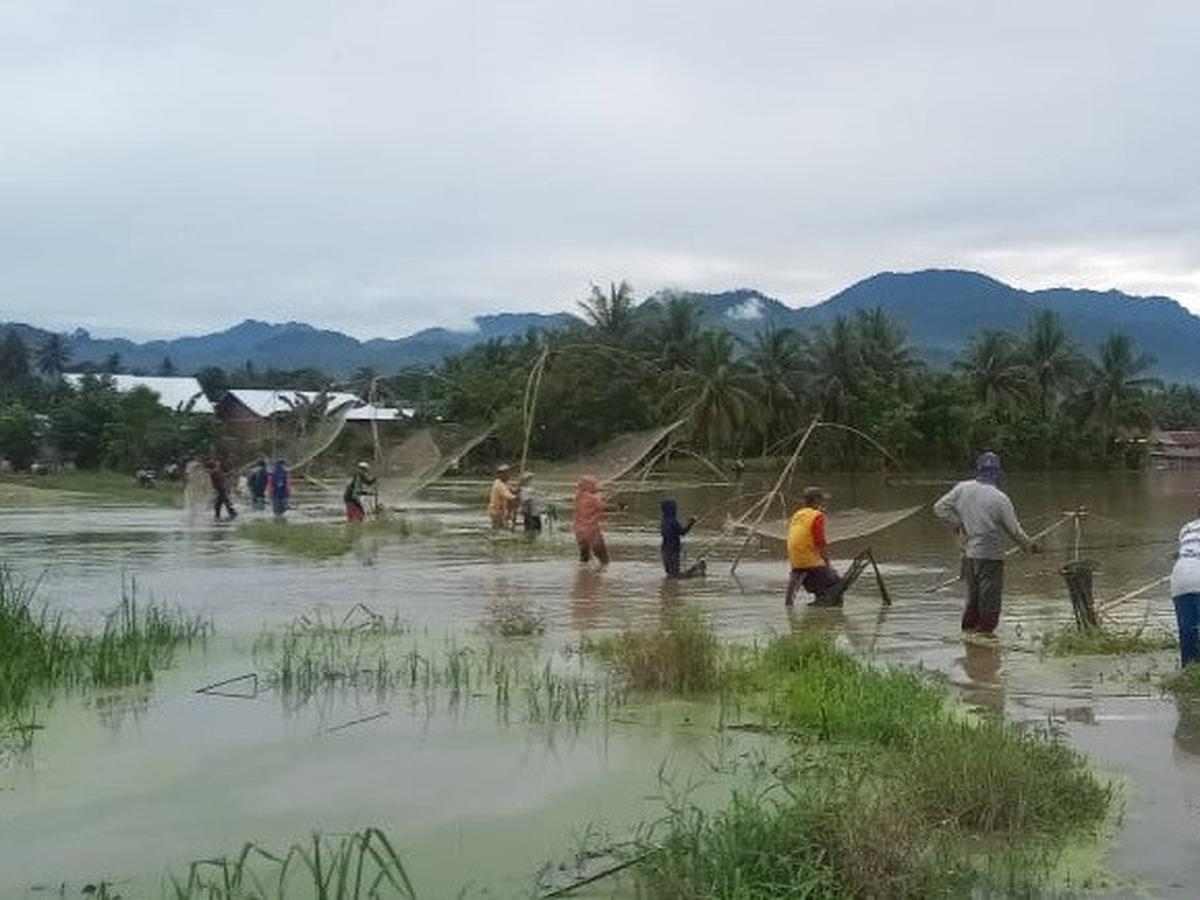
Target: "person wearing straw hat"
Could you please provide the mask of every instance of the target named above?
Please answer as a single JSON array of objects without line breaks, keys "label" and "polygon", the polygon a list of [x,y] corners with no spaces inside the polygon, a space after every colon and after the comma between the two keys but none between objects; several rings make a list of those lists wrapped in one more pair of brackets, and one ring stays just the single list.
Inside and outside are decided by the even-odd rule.
[{"label": "person wearing straw hat", "polygon": [[348,522],[362,522],[365,517],[365,510],[362,503],[361,498],[374,493],[376,481],[370,471],[370,465],[365,461],[360,461],[357,465],[354,473],[344,492],[343,498],[345,506],[346,518]]},{"label": "person wearing straw hat", "polygon": [[933,511],[940,518],[950,523],[963,539],[965,562],[963,572],[967,585],[967,600],[961,623],[963,633],[992,639],[1001,615],[1005,555],[1010,541],[1030,553],[1040,553],[1040,547],[1028,536],[1018,520],[1012,501],[998,486],[1002,470],[1000,457],[991,451],[980,454],[976,462],[976,477],[957,484],[934,504]]},{"label": "person wearing straw hat", "polygon": [[487,511],[493,529],[498,530],[510,527],[511,521],[511,511],[517,498],[507,482],[512,468],[507,464],[499,464],[496,469],[496,476],[491,486]]},{"label": "person wearing straw hat", "polygon": [[[1179,547],[1170,579],[1171,594],[1176,615],[1182,667],[1200,661],[1200,509],[1197,517],[1183,526],[1179,535]],[[1200,507],[1200,493],[1196,499]]]}]

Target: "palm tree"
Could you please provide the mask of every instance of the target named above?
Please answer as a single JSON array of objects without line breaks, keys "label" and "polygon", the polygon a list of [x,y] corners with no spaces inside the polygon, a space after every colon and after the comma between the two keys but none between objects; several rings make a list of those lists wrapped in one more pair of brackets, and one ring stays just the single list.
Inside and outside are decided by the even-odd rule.
[{"label": "palm tree", "polygon": [[635,308],[632,286],[623,280],[618,284],[610,283],[607,294],[593,283],[589,299],[578,302],[590,324],[606,338],[622,338],[632,329]]},{"label": "palm tree", "polygon": [[920,365],[908,343],[903,327],[879,306],[869,310],[860,310],[856,313],[855,324],[863,363],[866,371],[886,381],[893,382],[904,379]]},{"label": "palm tree", "polygon": [[1026,395],[1030,385],[1028,369],[1024,363],[1017,338],[1006,332],[989,329],[972,335],[966,348],[952,366],[964,376],[973,397],[985,411],[993,411],[1017,403]]},{"label": "palm tree", "polygon": [[863,369],[863,358],[858,333],[846,316],[838,316],[829,328],[819,328],[812,346],[811,368],[811,383],[813,392],[820,398],[820,410],[832,420],[841,421],[846,418],[853,400],[853,392],[861,377]]},{"label": "palm tree", "polygon": [[759,379],[743,364],[735,359],[733,336],[724,331],[706,331],[701,336],[694,368],[677,372],[676,386],[668,396],[667,403],[680,411],[680,415],[688,421],[692,435],[701,440],[710,451],[722,451],[735,446],[739,431],[753,424],[759,412],[756,396],[760,386]]},{"label": "palm tree", "polygon": [[1112,333],[1100,346],[1097,364],[1092,367],[1084,399],[1088,418],[1099,427],[1106,449],[1118,428],[1128,426],[1145,426],[1149,420],[1145,395],[1147,390],[1162,387],[1159,380],[1146,374],[1156,361],[1148,354],[1137,352],[1129,335],[1122,333]]},{"label": "palm tree", "polygon": [[59,334],[51,334],[38,350],[37,359],[37,365],[40,372],[47,377],[55,379],[60,378],[70,361],[70,349],[64,337]]},{"label": "palm tree", "polygon": [[802,381],[803,344],[797,332],[790,328],[779,328],[772,324],[756,333],[748,345],[747,362],[758,378],[762,403],[761,428],[763,440],[763,456],[767,453],[770,440],[775,436],[786,419],[786,414],[797,405],[797,395],[793,387]]},{"label": "palm tree", "polygon": [[667,371],[688,368],[694,365],[701,333],[700,318],[696,307],[686,298],[677,296],[669,299],[665,304],[658,307],[657,316],[651,339],[662,368]]},{"label": "palm tree", "polygon": [[1039,310],[1031,319],[1024,347],[1024,354],[1036,392],[1039,412],[1045,419],[1057,399],[1078,383],[1086,368],[1085,361],[1065,332],[1060,316],[1052,310]]}]

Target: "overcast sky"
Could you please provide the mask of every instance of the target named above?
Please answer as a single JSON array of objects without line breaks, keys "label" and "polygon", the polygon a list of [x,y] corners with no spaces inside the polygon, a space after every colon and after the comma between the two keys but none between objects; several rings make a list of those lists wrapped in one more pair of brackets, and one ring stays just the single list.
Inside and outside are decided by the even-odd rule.
[{"label": "overcast sky", "polygon": [[246,317],[302,320],[364,336],[396,336],[433,324],[462,325],[481,311],[569,309],[593,281],[628,278],[641,295],[666,286],[713,290],[752,286],[794,305],[810,304],[874,271],[946,266],[976,268],[1028,289],[1062,284],[1171,295],[1200,311],[1200,6],[1190,1],[809,2],[402,0],[8,0],[0,5],[0,318],[138,336],[179,334],[227,326]]}]

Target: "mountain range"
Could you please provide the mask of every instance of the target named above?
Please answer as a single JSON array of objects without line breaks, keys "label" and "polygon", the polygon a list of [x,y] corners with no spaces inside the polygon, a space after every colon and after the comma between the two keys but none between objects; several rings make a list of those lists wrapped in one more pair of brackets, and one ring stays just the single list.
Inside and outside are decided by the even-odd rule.
[{"label": "mountain range", "polygon": [[[1134,296],[1119,292],[1058,288],[1026,292],[974,271],[928,270],[909,273],[883,272],[858,282],[815,305],[796,308],[754,290],[742,289],[718,293],[661,292],[644,301],[654,305],[678,295],[695,305],[703,324],[747,336],[769,324],[809,329],[858,310],[881,307],[903,324],[916,350],[930,365],[945,366],[961,349],[971,334],[987,327],[1023,332],[1032,313],[1043,308],[1060,313],[1069,334],[1084,350],[1091,350],[1112,331],[1124,331],[1156,359],[1155,373],[1167,379],[1200,383],[1200,319],[1171,298]],[[126,369],[153,371],[168,357],[181,374],[208,366],[239,367],[251,360],[258,369],[314,367],[333,375],[346,375],[365,365],[386,374],[411,366],[427,366],[488,339],[517,337],[532,329],[558,329],[579,321],[574,314],[505,313],[476,317],[473,330],[427,329],[402,338],[362,340],[297,322],[271,323],[249,320],[226,330],[205,335],[136,343],[128,340],[95,338],[82,329],[68,336],[72,362],[102,362],[115,352]],[[38,346],[49,334],[35,327],[13,323],[32,348]]]}]

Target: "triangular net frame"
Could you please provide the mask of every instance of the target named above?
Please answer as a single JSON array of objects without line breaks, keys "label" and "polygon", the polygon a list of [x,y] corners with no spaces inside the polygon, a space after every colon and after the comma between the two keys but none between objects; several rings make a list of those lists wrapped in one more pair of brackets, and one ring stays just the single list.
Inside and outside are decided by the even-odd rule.
[{"label": "triangular net frame", "polygon": [[441,424],[419,428],[392,442],[380,442],[377,446],[378,476],[378,489],[381,501],[394,504],[411,500],[421,491],[440,478],[452,467],[492,434],[494,426],[478,427],[450,424]]}]

